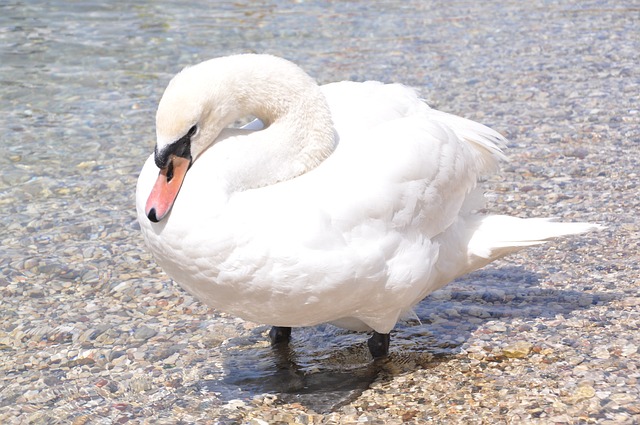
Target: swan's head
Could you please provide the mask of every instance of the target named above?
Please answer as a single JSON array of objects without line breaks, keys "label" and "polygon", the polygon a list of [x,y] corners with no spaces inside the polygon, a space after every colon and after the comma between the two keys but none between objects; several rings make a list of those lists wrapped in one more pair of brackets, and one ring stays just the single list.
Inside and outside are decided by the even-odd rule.
[{"label": "swan's head", "polygon": [[[208,147],[216,142],[222,130],[240,118],[254,115],[267,127],[279,120],[286,123],[279,128],[287,128],[289,132],[295,132],[294,137],[275,137],[276,141],[270,144],[271,166],[262,166],[262,174],[252,180],[250,187],[258,187],[268,181],[275,182],[294,177],[315,166],[328,156],[334,146],[333,126],[328,105],[315,81],[294,64],[283,59],[268,55],[254,55],[248,54],[212,59],[185,69],[175,76],[168,85],[159,104],[156,116],[157,141],[154,154],[155,163],[160,170],[157,180],[146,202],[145,213],[151,222],[159,222],[169,213],[181,187],[184,177],[191,166]],[[295,155],[302,159],[288,161]],[[255,158],[264,158],[255,153]]]},{"label": "swan's head", "polygon": [[157,140],[154,152],[155,165],[160,169],[158,178],[147,200],[145,212],[150,221],[155,222],[162,220],[171,209],[188,170],[201,153],[211,145],[224,127],[234,120],[232,114],[234,110],[230,96],[220,96],[221,89],[226,83],[215,79],[215,67],[210,66],[212,61],[208,61],[185,69],[172,79],[167,87],[159,104],[156,116],[156,130]]}]

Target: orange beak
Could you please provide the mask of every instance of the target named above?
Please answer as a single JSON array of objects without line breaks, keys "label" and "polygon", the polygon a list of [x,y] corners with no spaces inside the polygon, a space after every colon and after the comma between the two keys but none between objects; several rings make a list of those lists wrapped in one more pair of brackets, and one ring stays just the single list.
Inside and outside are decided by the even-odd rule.
[{"label": "orange beak", "polygon": [[146,203],[145,212],[150,221],[155,222],[161,221],[171,209],[174,203],[190,165],[191,160],[174,155],[170,155],[167,167],[160,169],[158,177],[148,198]]}]

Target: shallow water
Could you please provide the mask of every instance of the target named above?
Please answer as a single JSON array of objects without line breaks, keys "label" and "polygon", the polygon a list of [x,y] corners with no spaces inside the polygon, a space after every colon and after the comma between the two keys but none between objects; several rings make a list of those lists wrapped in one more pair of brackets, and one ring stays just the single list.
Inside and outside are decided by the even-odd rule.
[{"label": "shallow water", "polygon": [[[94,297],[113,307],[112,293],[125,281],[137,286],[157,284],[156,292],[179,293],[146,255],[135,219],[134,190],[137,173],[154,145],[154,114],[157,101],[170,77],[182,67],[211,57],[240,52],[268,52],[295,60],[322,83],[341,79],[399,81],[419,88],[427,98],[435,92],[439,102],[481,118],[480,100],[459,95],[482,78],[498,80],[503,63],[487,68],[490,58],[480,55],[471,62],[455,51],[504,45],[519,31],[518,20],[507,7],[478,15],[476,2],[457,2],[457,8],[433,8],[429,2],[377,2],[375,8],[367,1],[333,2],[238,1],[211,8],[211,2],[116,2],[46,2],[6,2],[0,5],[0,148],[1,268],[4,287],[33,284],[33,292],[25,288],[28,303],[43,303],[26,311],[57,313],[65,309],[64,304],[54,308],[36,294],[60,286],[60,300],[69,283],[86,306]],[[207,372],[197,380],[200,389],[221,394],[221,399],[248,398],[261,393],[280,393],[320,411],[331,410],[367,387],[372,381],[408,363],[422,368],[458,352],[468,337],[484,322],[553,316],[589,306],[578,292],[540,289],[538,277],[523,267],[503,268],[475,275],[434,295],[418,306],[415,323],[399,326],[392,339],[392,361],[371,363],[366,352],[366,337],[326,326],[295,331],[291,348],[277,351],[264,344],[265,327],[239,326],[230,317],[202,316],[238,329],[225,336],[224,343],[211,349]],[[6,301],[5,322],[17,327],[21,301]],[[499,89],[480,94],[496,101],[495,113],[483,122],[500,124]],[[510,72],[527,69],[527,49],[521,50]],[[472,33],[464,28],[471,15],[487,22]],[[53,314],[50,318],[26,318],[61,326]],[[546,28],[548,36],[559,36],[563,28]],[[537,93],[521,88],[522,102]],[[501,27],[488,25],[499,17]],[[544,15],[544,7],[533,11]]]}]

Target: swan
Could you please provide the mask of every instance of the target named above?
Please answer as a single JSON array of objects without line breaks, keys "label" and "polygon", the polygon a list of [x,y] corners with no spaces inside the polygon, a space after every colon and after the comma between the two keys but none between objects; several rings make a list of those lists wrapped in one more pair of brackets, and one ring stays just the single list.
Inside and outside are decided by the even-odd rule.
[{"label": "swan", "polygon": [[[397,84],[341,82],[320,86],[298,66],[284,59],[264,54],[242,54],[208,60],[180,71],[169,83],[156,109],[156,147],[141,169],[136,190],[137,215],[145,243],[165,273],[203,303],[244,319],[273,326],[269,334],[273,344],[288,343],[292,328],[327,323],[351,330],[372,332],[367,345],[374,359],[388,355],[391,330],[420,300],[457,277],[477,269],[506,254],[562,236],[598,229],[599,225],[479,214],[483,196],[477,185],[480,177],[496,171],[505,141],[499,133],[479,123],[429,108],[411,88]],[[232,124],[245,117],[256,118],[243,128],[232,128]]]}]

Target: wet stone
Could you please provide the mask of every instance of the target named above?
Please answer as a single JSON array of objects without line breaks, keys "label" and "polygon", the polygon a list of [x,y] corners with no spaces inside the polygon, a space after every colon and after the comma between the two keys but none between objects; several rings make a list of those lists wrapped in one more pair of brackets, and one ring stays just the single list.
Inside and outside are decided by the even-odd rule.
[{"label": "wet stone", "polygon": [[134,334],[134,338],[135,338],[139,340],[146,340],[153,337],[157,334],[157,331],[148,327],[144,326],[142,326],[135,330]]},{"label": "wet stone", "polygon": [[502,349],[502,354],[509,358],[514,358],[518,359],[527,357],[533,348],[533,344],[529,342],[523,341],[518,341]]}]

